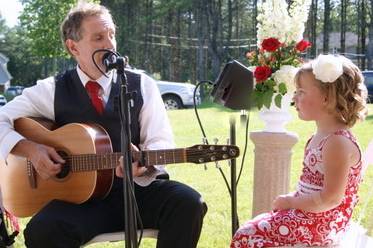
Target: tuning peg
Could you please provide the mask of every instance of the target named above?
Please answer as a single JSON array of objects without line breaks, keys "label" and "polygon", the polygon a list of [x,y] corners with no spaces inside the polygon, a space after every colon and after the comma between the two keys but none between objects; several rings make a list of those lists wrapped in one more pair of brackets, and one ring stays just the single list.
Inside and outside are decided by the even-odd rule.
[{"label": "tuning peg", "polygon": [[217,169],[220,169],[220,166],[218,162],[216,160],[215,165]]},{"label": "tuning peg", "polygon": [[206,145],[208,144],[207,139],[208,138],[204,137],[202,139],[202,143]]},{"label": "tuning peg", "polygon": [[219,140],[218,139],[218,138],[214,138],[213,141],[216,146]]},{"label": "tuning peg", "polygon": [[205,162],[204,166],[204,170],[207,171],[207,164]]},{"label": "tuning peg", "polygon": [[226,144],[229,145],[230,145],[230,138],[227,138]]}]

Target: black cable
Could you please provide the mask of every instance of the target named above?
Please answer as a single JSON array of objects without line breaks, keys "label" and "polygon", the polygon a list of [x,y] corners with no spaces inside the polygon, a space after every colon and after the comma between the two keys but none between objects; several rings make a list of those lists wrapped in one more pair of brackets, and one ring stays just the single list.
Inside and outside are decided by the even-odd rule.
[{"label": "black cable", "polygon": [[249,118],[250,116],[248,112],[247,117],[247,118],[245,126],[245,138],[244,151],[242,157],[241,163],[240,170],[236,183],[236,185],[238,185],[243,169],[244,161],[245,163],[245,158],[247,150],[248,144],[248,132],[249,122]]},{"label": "black cable", "polygon": [[[213,85],[214,84],[210,81],[208,80],[204,80],[197,83],[197,84],[193,94],[194,109],[196,117],[200,127],[205,143],[208,144],[208,140],[206,136],[205,132],[200,119],[199,116],[196,103],[196,94],[197,90],[202,84],[207,83],[211,85]],[[224,173],[220,167],[218,167],[219,170],[223,178],[227,188],[230,195],[231,198],[232,196],[232,192],[227,179]]]},{"label": "black cable", "polygon": [[101,52],[108,52],[119,57],[120,56],[121,56],[118,52],[108,49],[97,49],[99,50],[95,50],[92,54],[92,60],[97,69],[106,77],[108,78],[108,77],[105,72],[101,70],[102,69],[98,66],[97,62],[96,62],[94,57],[96,53]]}]

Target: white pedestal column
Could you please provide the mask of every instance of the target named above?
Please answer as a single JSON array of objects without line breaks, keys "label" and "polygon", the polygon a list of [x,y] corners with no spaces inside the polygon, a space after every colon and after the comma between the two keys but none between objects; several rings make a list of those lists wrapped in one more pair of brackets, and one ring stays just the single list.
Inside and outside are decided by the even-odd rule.
[{"label": "white pedestal column", "polygon": [[272,210],[272,202],[279,194],[285,194],[289,192],[290,176],[290,171],[292,148],[298,141],[298,137],[295,133],[285,132],[281,133],[271,132],[250,132],[250,138],[255,145],[254,154],[255,152],[254,171],[254,186],[252,216],[253,217],[261,213]]}]

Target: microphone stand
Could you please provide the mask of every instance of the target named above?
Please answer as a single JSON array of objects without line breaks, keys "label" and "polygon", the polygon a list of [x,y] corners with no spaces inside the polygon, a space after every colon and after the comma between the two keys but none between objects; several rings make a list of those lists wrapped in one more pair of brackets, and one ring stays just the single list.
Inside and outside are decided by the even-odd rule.
[{"label": "microphone stand", "polygon": [[[231,225],[232,231],[232,237],[233,237],[239,226],[237,212],[237,194],[236,163],[236,158],[234,158],[230,160],[231,175],[231,221],[232,227]],[[232,118],[230,118],[230,145],[236,145],[236,133],[235,120],[232,116]]]},{"label": "microphone stand", "polygon": [[127,78],[124,70],[127,62],[125,58],[121,57],[117,57],[116,65],[117,73],[117,82],[120,86],[120,104],[121,134],[121,152],[123,156],[124,173],[123,180],[124,201],[125,243],[126,248],[138,248],[137,237],[137,230],[136,205],[134,194],[134,187],[132,171],[131,137],[131,128],[130,130],[131,120],[130,109],[133,104],[133,92],[128,92]]}]

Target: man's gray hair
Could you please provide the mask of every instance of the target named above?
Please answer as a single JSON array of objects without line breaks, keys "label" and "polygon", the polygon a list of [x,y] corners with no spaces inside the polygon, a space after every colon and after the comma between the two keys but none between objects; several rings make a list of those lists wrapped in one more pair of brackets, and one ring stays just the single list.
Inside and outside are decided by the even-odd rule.
[{"label": "man's gray hair", "polygon": [[79,1],[77,5],[71,9],[65,18],[61,25],[60,29],[62,42],[66,50],[70,53],[69,49],[67,48],[65,43],[68,38],[72,40],[77,41],[81,40],[82,36],[82,30],[81,26],[84,19],[91,16],[96,16],[107,15],[112,21],[112,17],[109,10],[105,7],[101,5],[95,3],[83,1]]}]

